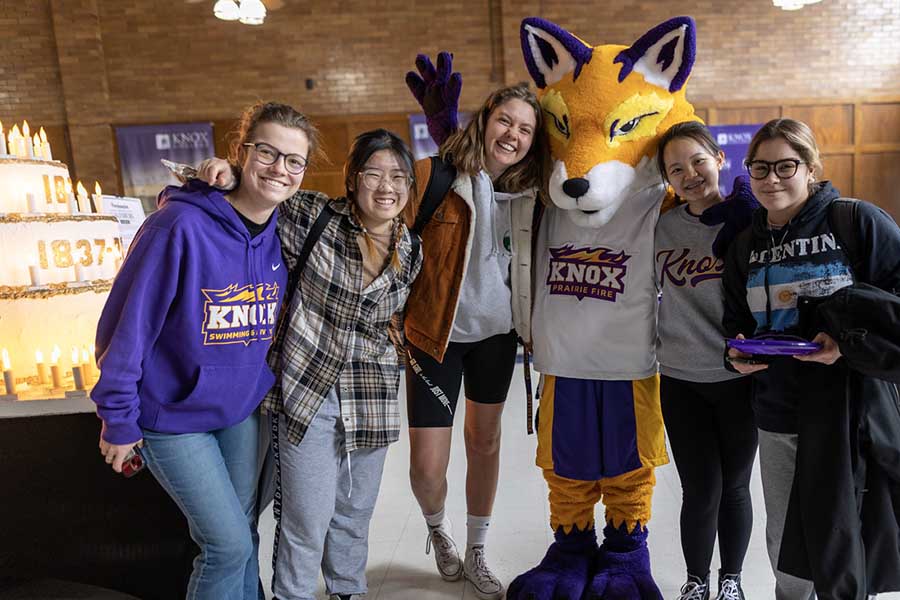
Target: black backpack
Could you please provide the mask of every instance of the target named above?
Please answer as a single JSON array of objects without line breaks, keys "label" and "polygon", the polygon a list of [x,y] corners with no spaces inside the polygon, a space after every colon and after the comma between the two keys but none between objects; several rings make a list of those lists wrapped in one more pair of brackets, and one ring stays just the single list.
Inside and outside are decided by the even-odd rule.
[{"label": "black backpack", "polygon": [[860,242],[857,236],[858,232],[857,223],[858,219],[859,201],[851,198],[840,198],[830,203],[828,217],[829,228],[834,235],[850,262],[852,272],[855,278],[862,272],[865,258],[860,248]]},{"label": "black backpack", "polygon": [[842,198],[833,202],[829,209],[829,226],[850,261],[855,283],[839,290],[820,303],[816,308],[816,322],[822,324],[822,328],[838,342],[842,354],[851,368],[865,375],[900,384],[900,298],[895,294],[876,287],[861,279],[865,257],[861,250],[857,228],[859,201],[851,199]]},{"label": "black backpack", "polygon": [[456,167],[437,156],[431,156],[432,167],[431,174],[428,182],[411,231],[420,235],[444,199],[457,175]]}]

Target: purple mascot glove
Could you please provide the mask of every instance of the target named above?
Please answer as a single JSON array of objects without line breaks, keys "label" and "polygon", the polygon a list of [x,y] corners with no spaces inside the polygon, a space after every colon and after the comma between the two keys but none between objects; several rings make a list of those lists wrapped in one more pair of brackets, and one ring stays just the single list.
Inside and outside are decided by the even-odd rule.
[{"label": "purple mascot glove", "polygon": [[507,600],[581,600],[584,589],[590,580],[591,570],[598,551],[596,536],[596,532],[593,528],[581,531],[576,527],[567,535],[560,526],[555,535],[555,542],[549,547],[545,556],[538,566],[519,576],[509,585],[506,596]]},{"label": "purple mascot glove", "polygon": [[419,74],[411,71],[406,74],[406,83],[426,115],[428,130],[438,147],[458,128],[458,106],[462,83],[460,74],[452,72],[452,55],[447,52],[440,52],[437,58],[437,69],[432,63],[428,56],[421,54],[417,56],[415,63]]},{"label": "purple mascot glove", "polygon": [[753,213],[760,206],[753,194],[748,179],[744,176],[737,176],[734,181],[732,193],[723,201],[705,210],[700,216],[700,220],[703,224],[711,226],[724,224],[713,243],[713,254],[718,258],[724,258],[731,242],[737,235],[751,223]]},{"label": "purple mascot glove", "polygon": [[646,541],[649,532],[638,523],[630,534],[624,523],[618,529],[609,524],[604,529],[604,541],[597,556],[593,578],[584,596],[589,600],[662,600],[662,596],[651,574],[649,552]]}]

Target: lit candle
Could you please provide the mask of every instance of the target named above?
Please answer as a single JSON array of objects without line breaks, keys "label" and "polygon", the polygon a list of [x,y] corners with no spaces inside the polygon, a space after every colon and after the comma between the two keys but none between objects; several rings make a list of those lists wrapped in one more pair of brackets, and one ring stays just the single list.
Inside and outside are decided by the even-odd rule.
[{"label": "lit candle", "polygon": [[92,367],[95,371],[99,371],[96,360],[96,354],[95,345],[91,344],[89,347],[89,351]]},{"label": "lit candle", "polygon": [[39,133],[40,138],[42,147],[42,153],[45,160],[52,160],[52,156],[51,147],[43,127],[41,127]]},{"label": "lit candle", "polygon": [[101,212],[102,208],[102,190],[99,183],[95,181],[95,185],[93,199],[93,208],[95,212]]},{"label": "lit candle", "polygon": [[65,181],[66,202],[71,206],[71,203],[74,202],[75,197],[73,191],[71,180],[67,178]]},{"label": "lit candle", "polygon": [[[91,213],[90,204],[87,191],[83,184],[79,181],[76,186],[78,201],[77,206],[80,207],[80,211],[86,213]],[[76,214],[74,211],[72,214]]]},{"label": "lit candle", "polygon": [[94,377],[93,370],[89,353],[87,347],[83,346],[81,355],[82,357],[82,366],[84,373],[84,378],[86,383],[91,381]]},{"label": "lit candle", "polygon": [[31,136],[29,126],[26,119],[23,124],[22,133],[25,139],[25,157],[33,159],[35,156],[35,150]]},{"label": "lit candle", "polygon": [[57,344],[55,345],[51,353],[50,370],[53,389],[58,389],[62,388],[62,381],[58,361],[61,355],[61,352]]},{"label": "lit candle", "polygon": [[2,121],[0,121],[0,156],[5,156],[7,153],[7,148],[6,137],[3,131]]},{"label": "lit candle", "polygon": [[74,265],[74,269],[75,277],[74,281],[79,282],[83,282],[87,280],[86,271],[84,265],[77,261]]},{"label": "lit candle", "polygon": [[17,123],[14,125],[9,134],[9,146],[8,150],[10,155],[21,157],[24,149],[20,149],[21,134]]},{"label": "lit candle", "polygon": [[43,385],[47,385],[47,371],[43,355],[39,348],[35,353],[35,357],[37,369],[39,384]]},{"label": "lit candle", "polygon": [[79,355],[77,347],[72,346],[72,372],[74,384],[76,390],[84,390],[85,388],[83,371],[82,367],[78,362]]},{"label": "lit candle", "polygon": [[9,354],[6,348],[2,348],[3,377],[7,395],[15,394],[15,381],[11,366]]},{"label": "lit candle", "polygon": [[42,159],[43,157],[42,149],[42,145],[38,134],[36,133],[32,137],[33,149],[33,154],[36,159]]}]

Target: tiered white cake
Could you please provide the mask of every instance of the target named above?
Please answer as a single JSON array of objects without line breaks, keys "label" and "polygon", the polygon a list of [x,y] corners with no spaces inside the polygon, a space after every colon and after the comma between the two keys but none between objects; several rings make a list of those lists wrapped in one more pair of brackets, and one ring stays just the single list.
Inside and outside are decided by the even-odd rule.
[{"label": "tiered white cake", "polygon": [[[20,397],[47,397],[61,394],[54,386],[49,374],[54,353],[59,355],[58,370],[64,375],[70,373],[73,366],[84,364],[89,386],[91,379],[93,357],[85,359],[94,343],[97,322],[122,258],[122,249],[118,221],[112,216],[94,213],[86,194],[74,197],[68,169],[64,163],[44,158],[27,158],[8,154],[0,157],[0,346],[10,362],[3,366],[6,381],[14,379]],[[73,381],[64,377],[63,387],[72,388]],[[37,154],[29,150],[27,157]]]}]

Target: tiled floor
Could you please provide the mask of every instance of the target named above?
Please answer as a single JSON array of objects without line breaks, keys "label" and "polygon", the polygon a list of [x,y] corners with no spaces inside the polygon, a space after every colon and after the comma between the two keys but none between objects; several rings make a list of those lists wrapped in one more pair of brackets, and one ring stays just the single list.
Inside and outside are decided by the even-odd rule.
[{"label": "tiled floor", "polygon": [[[380,495],[371,527],[368,578],[370,600],[443,600],[476,598],[471,585],[463,582],[445,583],[437,575],[432,555],[425,555],[426,526],[407,482],[409,449],[404,422],[401,438],[389,451]],[[525,436],[524,384],[519,364],[504,415],[500,482],[488,544],[489,563],[504,584],[539,562],[552,538],[548,523],[547,489],[539,470],[534,466],[535,436]],[[678,517],[681,489],[673,464],[658,469],[649,540],[654,575],[666,599],[675,598],[684,578],[684,565],[680,547]],[[763,502],[757,467],[752,484],[754,508],[754,529],[744,568],[743,587],[748,600],[767,600],[773,598],[773,581],[765,551]],[[464,490],[465,456],[462,441],[462,414],[456,417],[453,450],[449,474],[450,491],[447,506],[460,546],[465,543],[465,513]],[[271,579],[271,550],[274,525],[269,510],[261,523],[261,556],[263,581]],[[898,593],[879,596],[880,600],[900,600]],[[405,406],[405,396],[401,387],[401,406]],[[713,574],[719,568],[714,557]],[[324,599],[324,587],[319,592]]]}]

